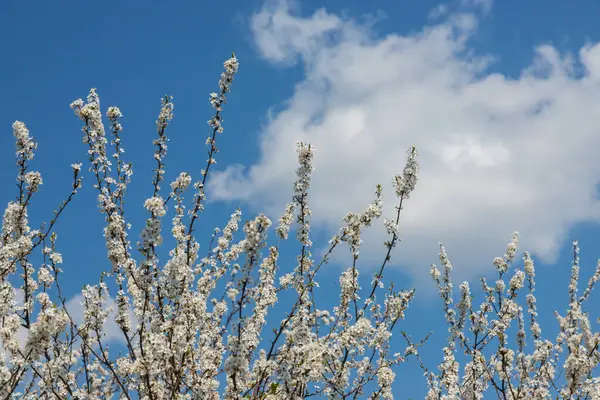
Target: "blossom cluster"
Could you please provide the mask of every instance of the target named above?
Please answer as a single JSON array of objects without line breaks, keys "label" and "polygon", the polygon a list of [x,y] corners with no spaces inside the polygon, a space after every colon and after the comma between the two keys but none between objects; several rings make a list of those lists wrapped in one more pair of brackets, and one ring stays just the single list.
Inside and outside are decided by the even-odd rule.
[{"label": "blossom cluster", "polygon": [[[86,285],[82,291],[83,321],[76,321],[61,289],[63,256],[57,251],[55,223],[82,186],[81,164],[73,164],[73,188],[50,221],[39,229],[31,229],[28,217],[29,202],[43,183],[41,173],[29,170],[37,145],[23,122],[14,122],[19,194],[4,210],[0,235],[0,394],[1,398],[46,399],[243,399],[268,400],[319,397],[350,399],[394,399],[397,366],[414,358],[423,369],[428,387],[427,399],[482,399],[488,392],[503,399],[600,398],[600,379],[592,376],[600,361],[600,334],[592,332],[591,323],[583,308],[600,276],[600,263],[581,296],[577,294],[580,273],[578,247],[575,243],[568,312],[557,316],[561,333],[554,340],[544,339],[538,320],[533,259],[525,252],[523,266],[506,279],[516,259],[519,236],[515,233],[504,256],[493,260],[499,277],[492,286],[482,279],[484,301],[475,309],[469,282],[459,284],[459,301],[454,303],[451,263],[443,245],[439,255],[443,271],[433,265],[430,272],[439,290],[450,332],[438,374],[426,368],[418,350],[428,338],[417,341],[399,328],[416,291],[395,289],[392,283],[385,292],[384,273],[400,235],[401,209],[416,187],[420,168],[415,147],[409,149],[405,169],[391,180],[397,199],[396,216],[383,222],[387,232],[383,261],[369,282],[361,284],[359,262],[362,232],[383,215],[382,184],[376,187],[374,200],[361,212],[349,212],[321,259],[313,257],[309,199],[315,147],[303,142],[297,144],[298,167],[291,197],[276,225],[262,213],[242,223],[242,210],[235,210],[223,229],[214,228],[205,257],[200,256],[200,242],[195,230],[206,200],[205,186],[218,149],[217,136],[224,131],[221,114],[240,64],[234,54],[225,62],[218,92],[208,98],[216,114],[207,122],[211,129],[206,143],[210,151],[199,180],[182,171],[163,192],[168,136],[174,108],[172,96],[162,98],[158,119],[151,195],[142,203],[148,215],[134,251],[130,240],[130,226],[123,205],[134,168],[124,160],[122,111],[111,105],[105,115],[111,127],[105,129],[98,92],[92,88],[86,100],[78,99],[70,105],[83,124],[82,133],[99,208],[105,219],[104,236],[110,266],[96,285]],[[339,276],[339,297],[331,310],[318,306],[318,273],[342,241],[348,244],[352,261]],[[280,244],[288,239],[295,222],[298,251],[297,264],[288,269],[280,259]],[[107,344],[106,327],[111,317],[117,325],[126,350],[117,353]],[[282,319],[269,322],[269,316],[282,296],[293,298]],[[171,241],[163,240],[165,217],[170,216]],[[169,257],[161,262],[158,251],[169,242]],[[526,309],[516,297],[527,286]],[[528,351],[526,319],[530,329],[532,350]],[[192,186],[192,204],[186,203],[185,193]],[[269,230],[275,229],[277,242],[269,243]],[[38,249],[43,261],[37,264],[33,256]],[[15,276],[22,281],[19,289],[12,286]],[[404,349],[392,337],[405,338]],[[512,334],[515,346],[508,343]]]},{"label": "blossom cluster", "polygon": [[[483,399],[489,392],[501,399],[600,399],[600,379],[597,375],[597,368],[600,364],[600,332],[593,332],[589,314],[582,309],[600,276],[600,260],[585,288],[583,295],[578,296],[579,278],[579,249],[577,241],[573,243],[573,258],[571,279],[568,288],[570,300],[564,316],[555,311],[559,327],[559,334],[553,338],[544,337],[538,319],[535,291],[535,268],[530,253],[524,252],[522,269],[515,267],[511,277],[506,276],[515,262],[520,235],[515,231],[504,256],[495,258],[493,263],[498,273],[498,278],[493,286],[489,286],[485,278],[481,280],[484,298],[478,308],[472,304],[473,297],[468,282],[460,284],[460,299],[455,307],[452,298],[453,288],[450,272],[452,268],[444,247],[440,246],[439,258],[444,270],[443,274],[434,264],[431,268],[431,276],[437,284],[444,306],[450,334],[447,346],[443,350],[445,359],[439,366],[440,374],[429,370],[422,365],[429,384],[428,400],[439,399]],[[518,302],[518,296],[527,284],[526,308]],[[459,357],[464,360],[463,373],[460,373]],[[526,325],[531,335],[528,340]]]}]

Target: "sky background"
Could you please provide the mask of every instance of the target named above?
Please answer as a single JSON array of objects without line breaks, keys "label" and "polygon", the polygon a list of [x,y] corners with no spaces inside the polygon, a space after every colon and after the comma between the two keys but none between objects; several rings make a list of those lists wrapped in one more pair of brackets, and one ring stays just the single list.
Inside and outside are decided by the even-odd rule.
[{"label": "sky background", "polygon": [[[403,328],[418,337],[435,330],[424,355],[433,369],[441,360],[446,330],[434,284],[428,276],[430,263],[437,263],[438,242],[442,240],[455,267],[457,282],[466,278],[475,287],[480,276],[494,277],[493,257],[502,256],[514,230],[521,232],[521,250],[531,251],[538,268],[538,300],[542,321],[550,334],[557,328],[551,312],[566,306],[572,240],[580,241],[583,279],[592,275],[598,253],[600,205],[598,198],[600,129],[600,29],[596,22],[600,7],[597,1],[506,0],[502,2],[407,0],[269,2],[252,0],[221,2],[144,2],[140,1],[56,2],[3,0],[0,4],[0,93],[3,99],[0,111],[0,204],[7,204],[16,194],[12,122],[24,121],[39,144],[32,167],[41,171],[45,183],[29,211],[32,227],[51,217],[52,211],[70,192],[71,163],[85,162],[86,148],[81,142],[81,124],[68,105],[97,87],[103,108],[116,104],[123,113],[125,157],[135,165],[126,205],[134,245],[144,221],[143,200],[151,194],[152,144],[162,95],[173,95],[175,106],[167,158],[167,182],[185,170],[198,179],[206,158],[205,142],[212,110],[207,95],[216,90],[223,62],[234,50],[241,64],[224,112],[224,134],[219,137],[217,163],[207,191],[209,203],[201,218],[200,240],[202,255],[214,226],[223,227],[236,207],[241,207],[245,220],[262,211],[276,221],[291,198],[296,164],[295,141],[306,140],[316,147],[311,201],[314,251],[317,258],[348,211],[362,211],[370,203],[376,183],[384,184],[385,217],[392,218],[395,201],[391,181],[402,170],[409,145],[417,145],[423,172],[413,196],[406,202],[401,221],[402,242],[396,248],[385,280],[394,280],[397,287],[418,288]],[[69,297],[75,297],[85,283],[97,282],[100,272],[109,267],[102,235],[103,217],[97,210],[91,175],[86,171],[83,189],[57,225],[58,249],[65,259],[63,283]],[[384,230],[382,221],[365,234],[360,263],[361,272],[368,277],[384,258]],[[425,381],[413,384],[420,374],[414,362],[400,370],[396,388],[397,398],[422,397]],[[323,272],[320,286],[331,287],[351,259],[348,248],[342,248]],[[283,271],[292,270],[298,248],[292,241],[281,255]],[[589,304],[592,316],[598,316],[598,295]],[[324,301],[335,301],[336,291],[323,291]]]}]

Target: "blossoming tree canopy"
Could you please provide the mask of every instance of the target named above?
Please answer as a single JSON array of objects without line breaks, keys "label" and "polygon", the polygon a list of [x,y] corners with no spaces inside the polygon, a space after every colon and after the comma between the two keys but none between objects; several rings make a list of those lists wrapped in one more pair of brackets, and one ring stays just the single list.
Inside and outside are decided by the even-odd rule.
[{"label": "blossoming tree canopy", "polygon": [[[215,113],[209,120],[208,157],[198,179],[183,171],[168,185],[164,186],[169,125],[174,116],[173,97],[164,96],[156,123],[155,162],[149,196],[143,204],[147,218],[135,248],[130,241],[130,226],[123,205],[134,167],[124,157],[122,111],[111,105],[103,115],[98,93],[92,88],[86,100],[78,99],[70,105],[81,122],[90,175],[104,221],[104,235],[109,265],[97,284],[85,286],[82,292],[83,321],[75,319],[61,288],[63,258],[55,225],[83,186],[82,164],[72,164],[72,188],[51,219],[37,230],[30,227],[27,209],[43,182],[40,172],[30,170],[37,145],[23,121],[13,123],[17,164],[17,198],[5,207],[0,238],[0,345],[0,393],[3,398],[46,399],[300,399],[314,397],[349,399],[391,399],[402,395],[402,387],[394,384],[399,365],[409,361],[423,370],[427,399],[481,399],[488,395],[504,399],[600,399],[600,382],[598,375],[600,333],[593,331],[589,316],[583,309],[600,277],[599,265],[580,295],[578,247],[575,243],[567,313],[557,315],[560,331],[556,338],[545,337],[537,317],[534,260],[525,252],[521,269],[516,256],[519,237],[515,232],[504,256],[493,260],[499,278],[492,285],[482,278],[483,302],[476,308],[468,281],[459,285],[458,303],[454,303],[451,262],[442,244],[439,256],[442,268],[431,266],[431,275],[439,290],[449,328],[448,342],[439,355],[443,358],[437,371],[428,367],[420,354],[427,337],[416,340],[400,327],[416,291],[398,289],[384,282],[384,272],[400,239],[400,214],[417,185],[420,167],[416,147],[409,147],[405,168],[391,180],[397,199],[396,214],[383,222],[387,234],[381,262],[371,280],[361,281],[359,271],[361,233],[383,215],[382,185],[376,186],[374,200],[361,212],[348,212],[321,258],[312,255],[310,194],[314,147],[304,142],[297,143],[298,166],[292,196],[276,225],[262,213],[243,223],[241,240],[235,239],[243,213],[237,208],[223,229],[216,228],[207,242],[207,255],[201,258],[197,228],[205,207],[207,180],[216,156],[218,135],[224,132],[222,112],[239,66],[235,53],[225,61],[218,92],[208,96]],[[352,261],[339,276],[339,297],[331,310],[318,306],[318,273],[342,241],[349,246]],[[287,239],[295,222],[298,254],[294,267],[280,261],[280,244]],[[106,323],[113,319],[125,345],[118,352],[106,342]],[[270,332],[269,311],[288,304]],[[171,243],[168,260],[159,260],[158,249]],[[170,215],[170,237],[163,241],[166,217]],[[290,304],[277,303],[281,296],[292,296]],[[518,294],[527,289],[524,306]],[[191,202],[183,195],[192,190]]]}]

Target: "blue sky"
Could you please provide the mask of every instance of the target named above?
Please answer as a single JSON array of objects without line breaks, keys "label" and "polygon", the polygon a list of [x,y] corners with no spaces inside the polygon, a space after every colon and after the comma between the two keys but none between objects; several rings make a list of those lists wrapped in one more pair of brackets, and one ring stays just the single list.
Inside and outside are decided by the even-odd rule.
[{"label": "blue sky", "polygon": [[[223,227],[234,208],[241,206],[247,220],[260,210],[277,219],[291,196],[295,160],[293,142],[302,138],[316,145],[314,190],[311,194],[316,256],[336,230],[345,212],[365,209],[376,182],[392,194],[391,177],[403,167],[406,147],[415,143],[422,154],[422,179],[404,211],[403,242],[396,248],[387,277],[401,287],[416,286],[419,292],[403,328],[417,335],[436,330],[425,353],[432,368],[439,362],[445,337],[441,301],[432,295],[434,285],[426,278],[430,263],[437,261],[437,241],[443,241],[459,276],[477,285],[479,275],[493,276],[492,257],[502,255],[514,229],[522,232],[522,248],[532,252],[539,272],[538,298],[545,327],[555,329],[552,311],[566,306],[571,241],[579,239],[585,280],[594,270],[600,218],[596,189],[600,173],[596,150],[600,140],[600,50],[592,46],[600,40],[600,29],[595,21],[600,4],[591,0],[580,0],[576,7],[564,1],[510,0],[493,3],[489,9],[471,2],[444,3],[445,12],[434,18],[439,1],[304,1],[300,7],[258,1],[216,2],[56,2],[4,0],[0,6],[0,90],[4,99],[0,114],[0,183],[0,205],[15,197],[12,122],[22,119],[40,144],[32,167],[41,171],[45,182],[30,211],[33,226],[46,219],[70,190],[70,163],[85,161],[85,148],[81,141],[81,124],[68,105],[96,86],[104,108],[116,104],[124,114],[124,148],[135,169],[127,204],[134,242],[144,221],[142,202],[149,195],[155,122],[164,93],[174,96],[175,116],[170,131],[167,180],[186,170],[197,179],[206,159],[204,146],[211,110],[207,95],[216,89],[223,62],[234,50],[241,63],[224,115],[225,132],[219,139],[215,180],[206,195],[213,200],[202,217],[201,253],[214,226]],[[96,282],[101,271],[108,267],[102,235],[103,218],[97,210],[91,175],[85,174],[84,187],[57,226],[69,297],[77,294],[83,284]],[[366,235],[362,271],[367,276],[383,255],[381,227]],[[420,397],[425,383],[413,388],[416,363],[409,364],[398,377],[398,398]],[[345,248],[323,274],[320,285],[332,284],[351,257]],[[294,264],[295,249],[291,243],[281,257]],[[391,217],[393,196],[386,199],[386,216]],[[572,72],[568,66],[569,53],[573,57]]]}]

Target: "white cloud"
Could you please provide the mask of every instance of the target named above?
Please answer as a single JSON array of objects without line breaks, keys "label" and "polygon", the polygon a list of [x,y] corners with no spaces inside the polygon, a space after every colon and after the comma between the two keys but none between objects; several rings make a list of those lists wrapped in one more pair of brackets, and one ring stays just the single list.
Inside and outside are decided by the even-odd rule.
[{"label": "white cloud", "polygon": [[429,18],[436,19],[449,16],[457,10],[466,11],[464,10],[475,11],[483,15],[489,14],[492,9],[493,4],[493,0],[454,0],[439,4],[430,11]]},{"label": "white cloud", "polygon": [[[467,40],[476,33],[477,17],[472,14],[457,14],[436,25],[424,27],[421,33],[409,36],[394,34],[375,40],[368,27],[321,10],[308,17],[299,16],[281,1],[278,6],[271,4],[253,17],[252,25],[259,50],[266,59],[276,62],[304,61],[305,77],[281,111],[272,117],[261,133],[260,158],[256,164],[245,167],[237,165],[212,176],[212,199],[242,199],[277,219],[290,197],[296,164],[295,141],[302,140],[312,143],[317,150],[310,198],[314,225],[336,231],[345,212],[363,210],[372,197],[375,184],[384,183],[385,216],[393,217],[395,202],[390,179],[403,168],[407,148],[414,143],[421,153],[422,175],[413,196],[406,203],[401,222],[403,241],[395,250],[394,264],[404,264],[416,280],[425,279],[431,262],[436,262],[437,242],[443,240],[459,276],[466,278],[491,269],[491,258],[501,254],[514,229],[522,233],[522,246],[547,262],[553,261],[568,229],[580,221],[597,220],[600,213],[595,189],[600,176],[600,163],[597,154],[600,143],[600,45],[589,45],[580,50],[578,60],[586,69],[585,77],[573,78],[573,60],[549,46],[538,47],[535,61],[524,63],[522,75],[516,79],[485,71],[492,57],[473,57]],[[369,232],[360,255],[364,265],[383,258],[384,229],[380,227]]]},{"label": "white cloud", "polygon": [[491,10],[493,1],[491,0],[459,0],[460,5],[464,7],[471,7],[480,8],[482,12],[487,13]]},{"label": "white cloud", "polygon": [[265,57],[280,62],[293,63],[299,54],[307,58],[326,43],[328,32],[337,31],[341,27],[342,21],[337,17],[320,10],[315,13],[310,20],[299,20],[290,14],[293,8],[297,8],[297,4],[290,2],[270,1],[265,4],[263,12],[255,15],[251,22],[251,26],[254,33],[256,43]]}]

